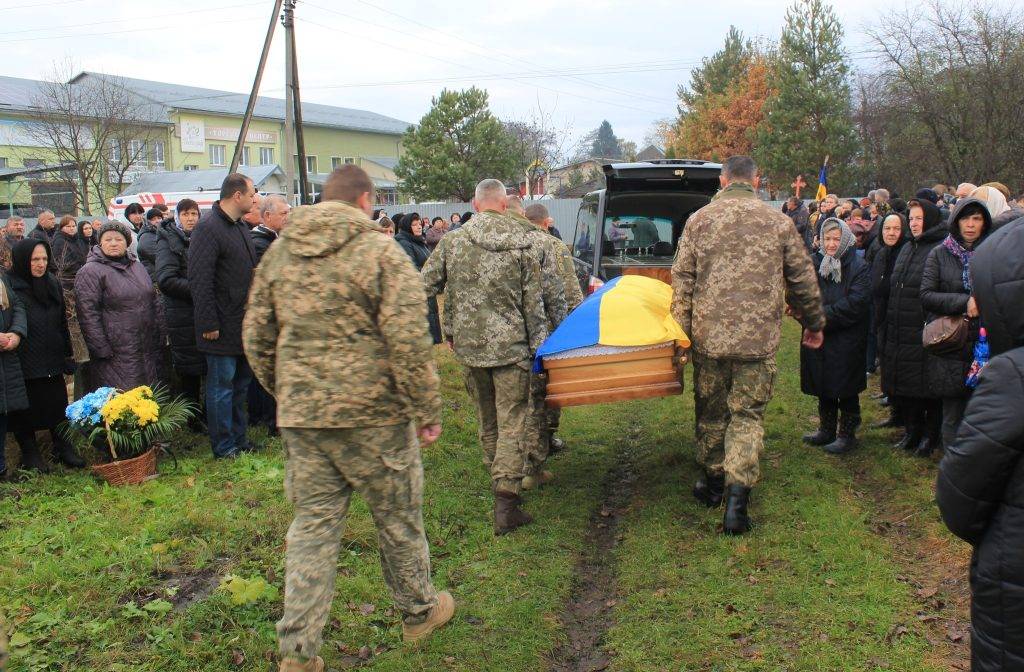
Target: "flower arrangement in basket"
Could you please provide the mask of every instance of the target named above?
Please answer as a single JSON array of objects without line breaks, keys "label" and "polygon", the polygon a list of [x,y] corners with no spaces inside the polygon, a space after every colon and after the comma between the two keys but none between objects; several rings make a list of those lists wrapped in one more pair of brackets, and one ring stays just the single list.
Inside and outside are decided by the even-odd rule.
[{"label": "flower arrangement in basket", "polygon": [[155,443],[186,424],[195,412],[194,405],[181,397],[171,399],[165,389],[141,386],[127,391],[119,391],[109,387],[100,388],[69,405],[66,410],[69,438],[75,442],[94,445],[102,441],[109,451],[111,462],[91,466],[92,471],[111,484],[116,485],[140,483],[156,475]]}]

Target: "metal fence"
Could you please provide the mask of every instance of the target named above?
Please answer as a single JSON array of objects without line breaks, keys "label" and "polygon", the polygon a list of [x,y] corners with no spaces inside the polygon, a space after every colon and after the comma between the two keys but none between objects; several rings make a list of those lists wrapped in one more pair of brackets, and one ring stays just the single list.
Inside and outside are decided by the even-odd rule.
[{"label": "metal fence", "polygon": [[[537,201],[545,206],[554,220],[554,225],[561,235],[564,242],[570,240],[574,230],[578,209],[583,199],[544,199]],[[433,204],[402,204],[385,206],[381,208],[390,216],[399,213],[408,214],[416,211],[420,216],[429,218],[440,217],[448,220],[453,212],[461,214],[474,211],[471,203],[435,203]]]}]

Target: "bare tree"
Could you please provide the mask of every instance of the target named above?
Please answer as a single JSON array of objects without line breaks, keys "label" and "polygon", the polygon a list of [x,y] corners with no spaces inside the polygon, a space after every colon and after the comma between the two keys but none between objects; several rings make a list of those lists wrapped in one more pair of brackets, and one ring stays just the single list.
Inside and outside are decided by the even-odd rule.
[{"label": "bare tree", "polygon": [[164,136],[162,125],[168,123],[156,117],[157,107],[153,103],[130,92],[119,78],[107,76],[73,76],[74,70],[70,61],[55,66],[50,77],[41,84],[38,95],[31,101],[34,111],[26,130],[36,143],[52,150],[57,163],[67,164],[76,207],[81,212],[88,212],[93,201],[101,204],[125,183],[129,173],[144,164],[153,141]]},{"label": "bare tree", "polygon": [[551,169],[564,162],[566,155],[566,140],[569,136],[569,126],[558,127],[553,119],[553,111],[544,110],[538,101],[537,106],[526,119],[505,121],[505,128],[513,139],[516,150],[517,163],[516,168],[517,172],[516,179],[526,178],[528,183],[528,194],[537,194],[542,181]]},{"label": "bare tree", "polygon": [[912,153],[909,143],[925,140],[928,144],[924,165],[913,165],[915,171],[952,181],[979,181],[998,180],[1015,183],[1024,170],[1024,158],[1019,150],[1024,143],[1024,89],[1020,85],[1020,74],[1024,69],[1024,16],[1017,7],[1001,8],[987,0],[971,5],[929,0],[886,15],[883,21],[867,29],[878,64],[878,77],[872,93],[874,107],[886,105],[897,127],[887,129],[893,151]]}]

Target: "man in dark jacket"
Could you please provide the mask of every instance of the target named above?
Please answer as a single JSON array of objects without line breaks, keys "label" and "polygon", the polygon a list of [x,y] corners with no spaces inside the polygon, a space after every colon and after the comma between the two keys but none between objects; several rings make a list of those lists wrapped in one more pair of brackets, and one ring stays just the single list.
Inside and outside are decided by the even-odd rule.
[{"label": "man in dark jacket", "polygon": [[1024,405],[1024,311],[1019,310],[1024,301],[1024,224],[1011,224],[993,234],[978,249],[971,262],[972,287],[987,329],[992,359],[981,375],[980,382],[968,405],[955,443],[947,450],[940,465],[936,491],[939,508],[950,531],[974,546],[970,574],[972,594],[972,672],[1007,672],[1024,670],[1024,522],[1024,415],[1020,412]]},{"label": "man in dark jacket", "polygon": [[161,211],[152,207],[146,214],[146,222],[138,232],[137,255],[148,273],[155,284],[157,283],[156,264],[157,241],[163,220],[163,215]]},{"label": "man in dark jacket", "polygon": [[808,251],[811,251],[814,237],[814,233],[811,229],[809,220],[810,214],[807,208],[801,199],[794,197],[790,197],[787,202],[785,213],[792,219]]},{"label": "man in dark jacket", "polygon": [[52,243],[54,237],[58,231],[55,214],[50,210],[44,210],[38,214],[37,225],[28,235],[29,238],[33,238],[48,243]]},{"label": "man in dark jacket", "polygon": [[273,242],[277,239],[285,225],[291,208],[286,199],[279,195],[268,195],[262,199],[259,212],[261,222],[250,231],[256,253],[257,263],[261,260],[264,254]]},{"label": "man in dark jacket", "polygon": [[244,356],[241,334],[246,302],[257,258],[248,227],[239,220],[256,206],[258,195],[251,180],[241,173],[231,173],[223,182],[219,200],[201,219],[191,235],[188,264],[189,287],[194,301],[197,343],[197,349],[207,358],[207,417],[212,449],[216,457],[233,457],[248,448],[247,439],[246,398],[252,372]]}]

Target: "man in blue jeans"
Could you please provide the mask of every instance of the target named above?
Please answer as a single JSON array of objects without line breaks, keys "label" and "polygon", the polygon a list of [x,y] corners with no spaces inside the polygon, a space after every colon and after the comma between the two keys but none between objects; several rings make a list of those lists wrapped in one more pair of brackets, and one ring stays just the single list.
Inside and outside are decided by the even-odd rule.
[{"label": "man in blue jeans", "polygon": [[219,199],[202,218],[191,233],[188,266],[189,285],[194,302],[197,348],[207,359],[206,401],[208,426],[213,454],[219,458],[231,458],[248,449],[246,405],[247,391],[253,375],[244,355],[241,333],[247,298],[256,262],[256,253],[248,228],[241,218],[255,208],[259,197],[251,180],[243,174],[234,173],[227,176],[222,184]]}]

